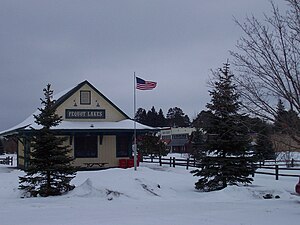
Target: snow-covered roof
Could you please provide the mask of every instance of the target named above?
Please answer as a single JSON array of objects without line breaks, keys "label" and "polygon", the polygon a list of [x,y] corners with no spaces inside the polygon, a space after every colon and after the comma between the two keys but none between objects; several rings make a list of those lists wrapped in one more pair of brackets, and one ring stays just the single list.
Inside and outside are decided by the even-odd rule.
[{"label": "snow-covered roof", "polygon": [[[51,128],[54,130],[63,130],[67,131],[78,130],[129,130],[134,130],[134,127],[136,127],[136,130],[155,130],[155,128],[144,125],[140,123],[136,122],[134,126],[134,121],[130,119],[126,119],[121,121],[113,122],[90,121],[67,121],[65,120],[61,122],[58,126]],[[41,126],[35,123],[33,115],[32,115],[25,120],[19,124],[9,129],[0,132],[0,135],[3,135],[12,133],[16,133],[21,130],[24,131],[28,131],[32,129],[39,129],[42,127]]]},{"label": "snow-covered roof", "polygon": [[[87,81],[85,81],[75,86],[77,87],[70,88],[58,93],[53,96],[53,100],[56,100],[56,105],[59,105],[67,99],[70,95],[76,91],[85,84],[87,84],[91,87],[117,110],[123,115],[126,119],[118,121],[106,122],[108,121],[84,121],[80,120],[76,121],[64,120],[57,126],[52,128],[54,130],[64,130],[68,131],[77,130],[134,130],[135,127],[137,131],[138,130],[154,130],[155,128],[144,125],[137,122],[134,125],[134,121],[132,120],[123,112],[108,99],[103,95],[94,87]],[[0,135],[6,135],[16,133],[20,131],[29,131],[33,129],[39,129],[42,127],[35,123],[34,115],[38,115],[40,112],[37,110],[25,120],[17,125],[9,129],[0,132]]]}]

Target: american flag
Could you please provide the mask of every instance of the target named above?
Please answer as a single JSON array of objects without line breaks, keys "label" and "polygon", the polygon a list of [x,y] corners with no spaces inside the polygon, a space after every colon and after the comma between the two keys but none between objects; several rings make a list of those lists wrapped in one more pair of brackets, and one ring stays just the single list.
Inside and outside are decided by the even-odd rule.
[{"label": "american flag", "polygon": [[136,77],[136,89],[143,90],[151,90],[155,88],[157,84],[156,82],[150,81],[146,81],[140,78]]}]

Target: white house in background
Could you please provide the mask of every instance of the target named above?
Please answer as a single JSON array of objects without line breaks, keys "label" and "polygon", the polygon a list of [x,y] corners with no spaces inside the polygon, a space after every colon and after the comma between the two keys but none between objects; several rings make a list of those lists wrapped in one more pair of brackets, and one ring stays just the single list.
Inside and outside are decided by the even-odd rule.
[{"label": "white house in background", "polygon": [[175,127],[177,128],[172,127],[168,127],[166,128],[162,128],[160,131],[160,137],[164,143],[166,143],[168,150],[169,148],[170,153],[187,153],[189,147],[191,134],[196,130],[195,128],[187,127]]},{"label": "white house in background", "polygon": [[[57,126],[52,128],[58,135],[66,137],[65,145],[71,148],[71,153],[74,158],[74,165],[81,167],[91,166],[108,168],[109,167],[117,167],[120,159],[129,159],[132,155],[132,143],[134,131],[134,122],[129,117],[92,85],[88,81],[84,81],[73,88],[72,88],[54,96],[55,102],[56,113],[62,117],[62,122]],[[30,159],[28,154],[31,150],[31,138],[34,134],[34,129],[38,129],[41,127],[35,123],[33,115],[39,114],[39,111],[37,111],[21,123],[7,130],[0,132],[0,136],[11,137],[17,137],[18,142],[17,157],[18,167],[23,169],[27,167]],[[136,127],[137,133],[145,133],[154,129],[136,122]]]}]

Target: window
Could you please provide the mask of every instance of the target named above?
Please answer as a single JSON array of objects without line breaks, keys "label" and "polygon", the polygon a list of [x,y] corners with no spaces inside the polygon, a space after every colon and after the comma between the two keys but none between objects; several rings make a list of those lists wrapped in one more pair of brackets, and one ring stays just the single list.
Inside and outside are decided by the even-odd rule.
[{"label": "window", "polygon": [[91,92],[89,91],[80,91],[80,104],[85,105],[90,105],[91,103]]},{"label": "window", "polygon": [[79,134],[81,135],[76,135],[74,139],[74,147],[75,157],[78,158],[96,158],[98,155],[98,143],[97,139],[98,139],[96,135]]},{"label": "window", "polygon": [[188,134],[174,134],[176,135],[172,135],[172,139],[187,139],[188,138]]},{"label": "window", "polygon": [[131,152],[132,144],[131,139],[131,135],[117,135],[116,144],[117,144],[116,149],[116,153],[117,157],[129,157]]}]

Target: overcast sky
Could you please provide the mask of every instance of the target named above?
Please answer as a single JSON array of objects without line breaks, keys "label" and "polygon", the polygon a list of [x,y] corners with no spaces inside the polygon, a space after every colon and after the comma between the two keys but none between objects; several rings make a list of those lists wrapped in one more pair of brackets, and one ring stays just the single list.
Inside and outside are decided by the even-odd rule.
[{"label": "overcast sky", "polygon": [[[269,0],[47,0],[0,0],[0,101],[1,105],[0,116],[0,131],[9,128],[24,120],[40,106],[40,98],[44,96],[42,90],[49,82],[56,93],[74,86],[86,79],[127,114],[133,117],[133,73],[142,78],[158,82],[157,88],[151,91],[137,91],[137,107],[142,107],[148,110],[154,105],[158,112],[161,107],[165,115],[170,107],[179,107],[192,119],[201,111],[210,100],[207,82],[211,74],[210,70],[220,68],[230,57],[229,50],[235,50],[235,45],[242,33],[233,20],[233,16],[242,22],[247,15],[254,15],[261,19],[264,13],[269,14],[271,9]],[[283,0],[275,0],[278,5],[287,5]]]}]

